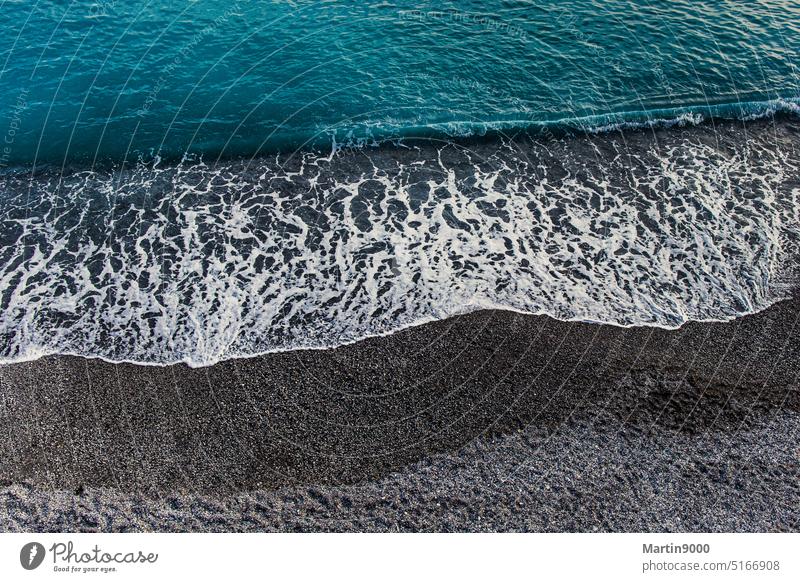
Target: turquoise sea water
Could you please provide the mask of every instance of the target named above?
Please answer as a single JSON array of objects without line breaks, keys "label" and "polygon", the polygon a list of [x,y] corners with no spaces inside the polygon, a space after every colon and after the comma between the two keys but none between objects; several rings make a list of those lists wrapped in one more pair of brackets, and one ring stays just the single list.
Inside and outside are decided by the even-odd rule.
[{"label": "turquoise sea water", "polygon": [[0,120],[15,121],[15,134],[3,164],[121,159],[160,152],[163,157],[179,157],[187,151],[226,156],[290,150],[352,140],[480,132],[489,127],[514,128],[562,121],[601,126],[628,119],[669,118],[691,111],[735,116],[765,109],[764,102],[799,97],[800,3],[785,1],[566,1],[356,2],[334,1],[252,2],[246,0],[53,2],[5,0],[0,15]]},{"label": "turquoise sea water", "polygon": [[277,350],[330,347],[476,309],[494,308],[621,325],[679,326],[688,321],[727,320],[765,308],[797,287],[800,257],[800,88],[797,65],[800,44],[800,2],[473,1],[428,3],[323,1],[249,2],[245,0],[54,2],[0,0],[0,364],[59,353],[154,364],[181,362],[198,365]]}]

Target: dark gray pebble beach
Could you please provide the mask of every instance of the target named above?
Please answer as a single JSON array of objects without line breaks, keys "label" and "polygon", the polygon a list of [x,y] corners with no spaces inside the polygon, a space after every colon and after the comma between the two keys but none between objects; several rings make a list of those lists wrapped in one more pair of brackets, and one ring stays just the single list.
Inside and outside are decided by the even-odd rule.
[{"label": "dark gray pebble beach", "polygon": [[547,317],[486,310],[329,350],[291,352],[225,362],[206,368],[118,365],[76,357],[53,357],[0,367],[0,531],[799,531],[800,522],[800,299],[791,299],[758,314],[725,323],[691,323],[675,331],[560,322]]}]

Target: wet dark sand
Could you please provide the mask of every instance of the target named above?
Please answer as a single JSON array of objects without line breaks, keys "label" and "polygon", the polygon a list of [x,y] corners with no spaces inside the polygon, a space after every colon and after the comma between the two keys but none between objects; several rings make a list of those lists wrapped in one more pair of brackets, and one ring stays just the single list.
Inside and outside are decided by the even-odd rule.
[{"label": "wet dark sand", "polygon": [[757,531],[800,531],[800,299],[792,299],[753,316],[722,324],[691,323],[676,331],[558,322],[547,317],[484,311],[327,351],[301,351],[227,362],[203,369],[117,365],[74,357],[52,357],[0,368],[0,531],[295,530]]}]

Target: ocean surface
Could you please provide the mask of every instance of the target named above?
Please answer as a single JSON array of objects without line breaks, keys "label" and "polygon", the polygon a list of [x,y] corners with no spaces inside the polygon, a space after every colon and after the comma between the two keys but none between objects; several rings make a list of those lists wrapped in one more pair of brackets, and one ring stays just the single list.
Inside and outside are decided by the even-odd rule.
[{"label": "ocean surface", "polygon": [[0,10],[0,287],[0,363],[65,353],[144,363],[201,365],[275,350],[328,347],[485,307],[624,325],[678,326],[690,320],[725,320],[763,309],[796,288],[800,247],[800,2],[463,1],[459,2],[249,2],[245,0],[52,2],[4,1]]}]

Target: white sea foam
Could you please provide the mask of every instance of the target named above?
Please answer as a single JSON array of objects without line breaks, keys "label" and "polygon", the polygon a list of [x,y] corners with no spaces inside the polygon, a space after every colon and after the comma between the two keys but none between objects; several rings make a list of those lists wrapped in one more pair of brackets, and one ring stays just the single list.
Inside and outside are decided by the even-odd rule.
[{"label": "white sea foam", "polygon": [[797,251],[800,220],[797,128],[764,122],[743,128],[740,124],[606,135],[547,141],[486,141],[459,144],[415,143],[360,150],[209,164],[198,161],[144,164],[123,171],[11,172],[0,176],[2,239],[0,247],[0,356],[4,363],[61,352],[156,364],[182,361],[194,365],[282,349],[328,347],[481,308],[499,308],[622,325],[678,326],[689,320],[724,320],[762,309],[783,295]]}]

